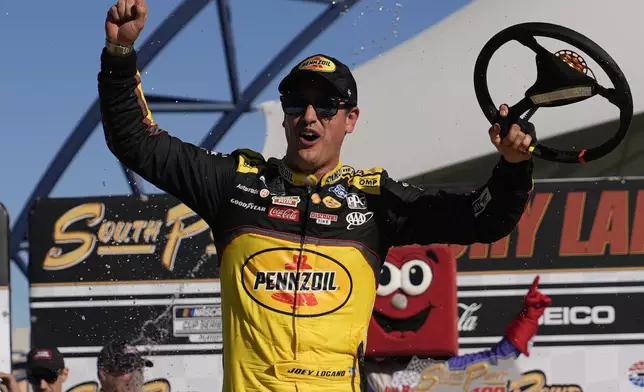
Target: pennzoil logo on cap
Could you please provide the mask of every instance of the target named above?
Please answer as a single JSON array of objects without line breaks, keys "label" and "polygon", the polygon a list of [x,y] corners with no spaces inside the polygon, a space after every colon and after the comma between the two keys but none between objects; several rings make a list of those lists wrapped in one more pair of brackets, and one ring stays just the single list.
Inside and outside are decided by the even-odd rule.
[{"label": "pennzoil logo on cap", "polygon": [[313,56],[301,62],[297,69],[302,70],[308,70],[322,72],[334,72],[336,69],[336,65],[330,60],[325,57],[321,56]]}]

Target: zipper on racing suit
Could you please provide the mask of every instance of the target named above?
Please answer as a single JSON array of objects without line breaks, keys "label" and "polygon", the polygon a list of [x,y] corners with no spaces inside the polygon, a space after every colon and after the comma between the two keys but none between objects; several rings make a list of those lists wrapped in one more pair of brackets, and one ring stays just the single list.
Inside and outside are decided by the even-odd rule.
[{"label": "zipper on racing suit", "polygon": [[[307,230],[310,202],[312,194],[312,190],[311,186],[306,186],[307,194],[304,215],[302,218],[302,222],[300,234],[300,243],[299,254],[296,269],[296,276],[300,278],[300,268],[303,256],[305,241]],[[292,315],[293,337],[294,340],[292,344],[294,356],[294,360],[297,360],[297,351],[298,351],[296,323],[297,319],[296,315],[298,302],[298,292],[299,284],[296,284],[294,289],[293,308]]]},{"label": "zipper on racing suit", "polygon": [[[296,276],[300,277],[300,268],[303,257],[304,248],[310,211],[310,206],[312,194],[312,186],[306,186],[307,191],[306,202],[304,211],[305,213],[302,218],[302,222],[300,234],[300,246],[298,259],[296,267]],[[367,380],[364,368],[365,354],[364,341],[360,343],[357,352],[357,366],[353,369],[358,372],[360,379],[360,392],[367,392]],[[294,360],[297,360],[297,344],[296,315],[298,300],[298,292],[299,284],[294,287],[294,304],[292,314],[293,337],[294,339],[293,346]],[[319,192],[320,184],[318,184],[316,191]]]}]

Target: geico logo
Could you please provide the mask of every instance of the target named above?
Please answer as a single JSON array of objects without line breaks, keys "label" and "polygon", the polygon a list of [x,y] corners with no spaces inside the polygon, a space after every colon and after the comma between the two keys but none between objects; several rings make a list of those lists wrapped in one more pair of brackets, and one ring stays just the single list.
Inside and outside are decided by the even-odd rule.
[{"label": "geico logo", "polygon": [[[94,253],[101,256],[156,254],[158,246],[158,237],[167,238],[160,257],[162,266],[172,271],[179,246],[184,238],[190,238],[208,230],[208,225],[201,219],[189,225],[184,225],[184,220],[194,217],[195,213],[182,203],[169,209],[166,215],[165,226],[171,228],[169,232],[164,235],[160,236],[164,223],[162,219],[152,220],[122,220],[116,221],[105,219],[106,207],[104,203],[84,203],[68,210],[58,218],[54,225],[52,236],[55,246],[51,247],[43,260],[42,267],[46,270],[60,270],[72,267],[84,261]],[[80,230],[68,231],[69,226],[84,220],[88,229],[98,226],[97,230]],[[217,254],[214,245],[207,245],[206,254]],[[68,250],[63,250],[62,245],[69,246],[69,244],[78,244],[75,248]]]},{"label": "geico logo", "polygon": [[550,307],[546,309],[543,315],[539,320],[539,325],[592,325],[605,325],[614,323],[616,317],[614,307],[610,306],[597,306],[593,307],[585,306],[575,306],[573,307]]},{"label": "geico logo", "polygon": [[336,271],[316,272],[305,271],[303,272],[285,272],[275,271],[273,272],[257,272],[255,278],[255,282],[252,289],[256,290],[263,289],[269,291],[310,291],[314,292],[325,291],[333,291],[337,290],[335,283]]},{"label": "geico logo", "polygon": [[343,307],[351,295],[353,282],[348,270],[338,261],[327,255],[308,250],[290,249],[279,248],[261,251],[250,257],[245,263],[242,270],[242,284],[247,295],[254,301],[269,310],[291,316],[295,310],[295,316],[315,317],[334,312]]}]

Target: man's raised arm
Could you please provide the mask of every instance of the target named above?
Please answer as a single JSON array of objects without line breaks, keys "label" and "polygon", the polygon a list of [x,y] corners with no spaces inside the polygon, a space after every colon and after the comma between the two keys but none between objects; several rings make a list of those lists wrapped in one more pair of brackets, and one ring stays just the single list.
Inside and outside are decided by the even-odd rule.
[{"label": "man's raised arm", "polygon": [[[510,234],[516,226],[521,218],[533,190],[533,161],[528,149],[536,139],[535,127],[530,123],[520,119],[517,124],[512,124],[505,137],[501,137],[501,127],[495,123],[488,131],[491,142],[501,154],[500,159],[487,183],[474,192],[463,194],[440,192],[436,193],[403,184],[393,180],[384,173],[380,183],[384,209],[387,234],[392,245],[448,243],[466,245],[477,243],[492,243]],[[499,114],[506,118],[510,110],[505,104],[500,106]]]},{"label": "man's raised arm", "polygon": [[523,213],[533,189],[532,172],[533,161],[525,161],[517,163],[509,163],[501,157],[488,182],[474,192],[461,194],[441,191],[435,192],[403,184],[383,175],[381,193],[390,220],[389,237],[393,245],[446,243],[466,245],[476,243],[492,243],[510,234],[516,226]]},{"label": "man's raised arm", "polygon": [[111,7],[106,18],[105,27],[107,40],[101,56],[101,68],[98,78],[98,89],[103,127],[109,149],[124,165],[154,185],[179,199],[204,218],[215,216],[223,191],[235,172],[236,158],[217,155],[172,136],[155,124],[143,93],[140,74],[137,69],[137,54],[132,45],[143,28],[147,14],[147,6],[143,0],[119,0],[117,5]]}]

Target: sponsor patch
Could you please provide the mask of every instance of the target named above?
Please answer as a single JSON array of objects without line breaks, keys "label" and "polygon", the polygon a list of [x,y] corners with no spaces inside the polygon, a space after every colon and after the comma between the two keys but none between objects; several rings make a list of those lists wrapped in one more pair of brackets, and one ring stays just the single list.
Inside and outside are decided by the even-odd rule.
[{"label": "sponsor patch", "polygon": [[340,184],[328,188],[330,189],[328,190],[332,192],[340,199],[345,199],[347,196],[347,190]]},{"label": "sponsor patch", "polygon": [[339,208],[343,205],[342,204],[330,196],[326,196],[325,198],[324,196],[323,202],[327,207],[333,209]]},{"label": "sponsor patch", "polygon": [[491,200],[491,195],[489,190],[490,189],[486,187],[476,200],[474,201],[472,205],[473,211],[475,216],[477,216],[484,211],[486,207]]},{"label": "sponsor patch", "polygon": [[315,219],[317,224],[329,225],[333,222],[337,222],[338,216],[333,214],[329,214],[316,212],[312,212],[309,216],[313,219]]},{"label": "sponsor patch", "polygon": [[357,188],[363,192],[371,194],[380,194],[381,178],[381,173],[374,174],[370,174],[364,173],[366,175],[353,177],[351,181],[351,185]]},{"label": "sponsor patch", "polygon": [[273,196],[272,199],[272,204],[289,207],[296,207],[300,202],[300,197],[298,196]]},{"label": "sponsor patch", "polygon": [[349,178],[353,176],[355,172],[354,168],[350,166],[342,166],[342,167],[328,176],[324,181],[325,184],[333,184],[337,182],[343,178]]},{"label": "sponsor patch", "polygon": [[346,200],[348,208],[353,209],[366,209],[367,207],[366,197],[364,195],[354,194],[356,193],[352,193],[347,195]]},{"label": "sponsor patch", "polygon": [[311,197],[311,201],[315,204],[320,204],[321,202],[321,198],[319,194],[317,193],[313,193]]},{"label": "sponsor patch", "polygon": [[346,216],[346,220],[348,224],[347,229],[350,230],[354,229],[356,226],[360,226],[369,221],[373,216],[373,212],[361,213],[363,212],[351,212]]},{"label": "sponsor patch", "polygon": [[274,218],[292,221],[299,221],[300,216],[300,212],[298,209],[292,208],[279,207],[271,206],[268,213],[269,217]]},{"label": "sponsor patch", "polygon": [[238,184],[236,188],[245,192],[257,195],[259,192],[257,189],[251,188],[241,184]]},{"label": "sponsor patch", "polygon": [[346,304],[352,292],[352,280],[347,269],[338,261],[327,255],[316,253],[310,253],[305,248],[301,252],[291,252],[280,249],[269,249],[255,255],[246,261],[242,269],[242,284],[246,293],[255,301],[264,307],[275,312],[291,316],[302,317],[313,317],[325,315],[336,311]]},{"label": "sponsor patch", "polygon": [[266,207],[257,205],[251,202],[243,202],[234,198],[230,200],[230,203],[249,210],[260,211],[266,211]]}]

